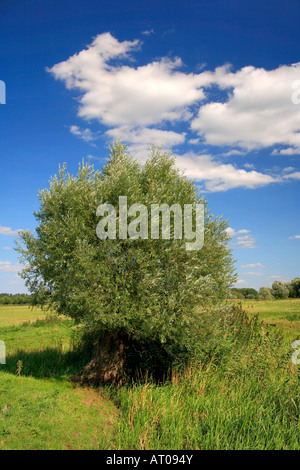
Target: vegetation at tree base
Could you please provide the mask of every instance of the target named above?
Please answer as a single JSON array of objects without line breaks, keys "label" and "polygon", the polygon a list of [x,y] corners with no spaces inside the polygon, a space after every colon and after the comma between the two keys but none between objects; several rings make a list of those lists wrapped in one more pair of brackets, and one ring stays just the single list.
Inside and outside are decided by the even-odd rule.
[{"label": "vegetation at tree base", "polygon": [[[138,357],[149,366],[156,364],[163,366],[187,360],[206,344],[205,340],[230,314],[230,308],[222,303],[227,294],[228,288],[235,279],[232,257],[228,245],[227,222],[210,214],[205,199],[198,197],[195,185],[177,170],[172,156],[154,148],[148,161],[142,166],[126,154],[126,147],[118,142],[111,150],[110,158],[102,173],[96,170],[89,164],[81,164],[77,176],[68,175],[65,165],[52,180],[49,188],[39,192],[40,210],[35,215],[38,221],[37,236],[27,231],[20,234],[23,245],[19,245],[21,261],[27,265],[22,274],[37,306],[52,306],[58,313],[71,317],[84,326],[87,334],[96,340],[94,357],[77,379],[94,383],[119,381],[122,377],[125,357],[134,357],[136,362]],[[96,210],[99,205],[107,202],[118,208],[119,196],[127,196],[128,206],[137,203],[144,204],[149,210],[151,204],[191,204],[202,203],[205,207],[205,242],[202,250],[186,251],[184,240],[147,240],[135,239],[99,240],[96,235],[97,218]],[[174,218],[171,228],[174,232]]]},{"label": "vegetation at tree base", "polygon": [[299,371],[291,368],[290,359],[287,354],[282,354],[281,343],[275,332],[268,329],[258,321],[256,317],[249,318],[239,307],[233,311],[232,325],[226,327],[219,339],[220,348],[207,363],[195,362],[180,370],[174,370],[170,378],[161,388],[152,383],[135,384],[117,389],[115,394],[122,411],[117,442],[117,449],[191,449],[208,450],[299,449],[299,413],[300,407],[299,396]]},{"label": "vegetation at tree base", "polygon": [[[299,367],[291,363],[291,340],[285,345],[278,336],[274,327],[268,327],[253,315],[248,315],[236,304],[231,313],[231,320],[218,329],[217,347],[213,347],[204,361],[194,360],[187,366],[175,367],[162,383],[157,384],[150,378],[125,384],[121,387],[79,388],[67,382],[68,377],[81,367],[89,357],[74,342],[72,331],[78,331],[72,320],[53,317],[31,323],[7,326],[1,320],[8,321],[6,305],[0,307],[0,337],[8,346],[7,364],[0,367],[0,449],[121,449],[178,450],[215,449],[300,450],[299,423],[300,395]],[[279,320],[285,311],[288,316],[299,310],[297,298],[272,302],[260,302],[242,301],[243,307],[254,306],[262,311],[274,308]],[[14,310],[22,309],[24,318],[31,316],[32,310],[27,307],[13,306]]]},{"label": "vegetation at tree base", "polygon": [[300,278],[296,278],[291,281],[286,283],[278,281],[274,281],[271,288],[264,286],[260,288],[259,292],[252,288],[233,288],[229,289],[228,298],[231,299],[253,299],[266,300],[279,299],[296,298],[300,298]]}]

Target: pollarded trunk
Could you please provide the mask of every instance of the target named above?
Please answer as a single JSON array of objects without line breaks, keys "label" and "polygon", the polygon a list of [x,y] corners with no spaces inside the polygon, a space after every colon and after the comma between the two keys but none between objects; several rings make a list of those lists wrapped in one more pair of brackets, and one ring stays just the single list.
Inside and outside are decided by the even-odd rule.
[{"label": "pollarded trunk", "polygon": [[112,332],[106,332],[103,336],[103,338],[96,343],[93,357],[91,361],[87,364],[79,375],[71,377],[69,381],[85,385],[114,384],[121,384],[122,382],[124,372],[125,352],[125,346],[123,336],[120,332],[110,333]]}]

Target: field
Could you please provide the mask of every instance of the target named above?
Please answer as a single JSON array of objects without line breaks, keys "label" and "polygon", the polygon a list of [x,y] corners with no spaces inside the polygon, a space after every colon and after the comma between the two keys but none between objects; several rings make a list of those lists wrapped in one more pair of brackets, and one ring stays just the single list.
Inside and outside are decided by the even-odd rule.
[{"label": "field", "polygon": [[[28,307],[0,306],[0,339],[6,342],[7,364],[0,367],[0,449],[209,449],[300,449],[299,415],[300,405],[299,368],[289,361],[283,365],[264,341],[259,344],[244,336],[242,323],[239,343],[233,344],[227,340],[228,352],[224,349],[221,362],[214,355],[206,364],[194,363],[182,371],[174,371],[166,383],[158,385],[150,381],[114,388],[82,389],[66,381],[70,376],[81,369],[89,359],[75,349],[76,330],[71,320],[61,318],[47,317],[40,310],[32,311]],[[243,301],[243,305],[252,315],[259,312],[259,317],[269,323],[276,324],[285,337],[281,347],[284,354],[289,357],[293,354],[289,344],[300,332],[300,301],[293,300],[268,302]]]},{"label": "field", "polygon": [[276,326],[283,335],[286,340],[292,342],[296,337],[300,336],[300,299],[287,299],[289,300],[271,301],[261,301],[243,300],[242,303],[243,308],[251,314],[258,314],[260,318],[269,324]]},{"label": "field", "polygon": [[0,305],[0,328],[10,326],[17,325],[21,323],[30,322],[37,320],[39,318],[43,318],[44,316],[43,312],[37,309],[33,310],[27,307],[16,305],[8,306]]}]

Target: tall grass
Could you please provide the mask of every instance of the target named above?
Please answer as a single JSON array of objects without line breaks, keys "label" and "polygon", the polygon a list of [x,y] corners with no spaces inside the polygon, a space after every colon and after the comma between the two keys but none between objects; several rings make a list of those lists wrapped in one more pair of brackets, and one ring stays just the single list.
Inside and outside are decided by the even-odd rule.
[{"label": "tall grass", "polygon": [[173,449],[177,450],[181,449],[300,449],[300,430],[299,423],[300,401],[299,372],[291,362],[289,355],[280,356],[280,338],[270,331],[255,318],[249,318],[244,312],[236,311],[234,322],[219,340],[219,348],[209,362],[204,363],[194,360],[185,369],[173,370],[167,381],[159,386],[150,380],[135,384],[128,385],[111,393],[120,408],[121,416],[118,430],[115,434],[114,446],[119,449],[152,449],[156,450]]},{"label": "tall grass", "polygon": [[212,364],[206,368],[190,366],[189,370],[179,375],[174,374],[171,382],[158,387],[151,383],[135,385],[119,391],[118,396],[121,412],[121,418],[115,444],[118,449],[264,449],[299,449],[299,392],[298,377],[283,373],[263,378],[245,371],[238,375],[218,369]]}]

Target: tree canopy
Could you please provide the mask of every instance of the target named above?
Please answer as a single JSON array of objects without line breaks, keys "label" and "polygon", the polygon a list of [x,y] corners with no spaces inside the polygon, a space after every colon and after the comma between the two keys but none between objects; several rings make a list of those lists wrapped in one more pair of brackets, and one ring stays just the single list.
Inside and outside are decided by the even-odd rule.
[{"label": "tree canopy", "polygon": [[289,297],[289,290],[286,284],[283,283],[279,281],[274,281],[272,285],[272,295],[277,299],[285,299]]},{"label": "tree canopy", "polygon": [[[118,141],[111,149],[110,158],[100,173],[89,163],[82,163],[76,176],[68,174],[65,164],[50,182],[48,188],[39,192],[40,208],[35,214],[37,221],[36,234],[23,230],[18,249],[21,255],[21,261],[26,264],[22,274],[36,304],[44,306],[49,305],[59,313],[73,318],[90,330],[120,336],[120,332],[137,341],[154,341],[171,354],[179,349],[192,350],[199,335],[201,316],[197,308],[210,306],[226,297],[228,288],[235,279],[232,256],[228,247],[227,222],[212,215],[208,209],[206,200],[198,196],[195,184],[177,170],[173,156],[153,147],[149,158],[143,166],[127,154],[125,145]],[[200,250],[186,251],[184,239],[156,239],[99,239],[95,233],[99,218],[96,214],[98,205],[108,202],[117,208],[119,196],[127,196],[128,205],[140,203],[149,208],[153,204],[204,204],[204,247]],[[171,227],[174,234],[174,216]]]}]

